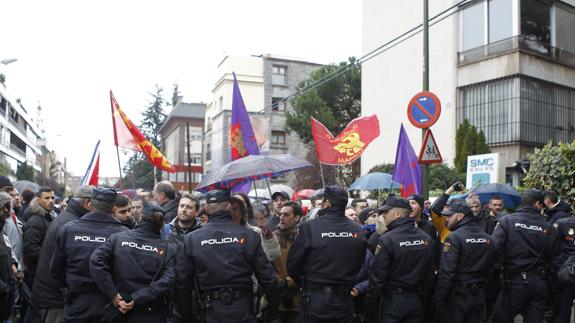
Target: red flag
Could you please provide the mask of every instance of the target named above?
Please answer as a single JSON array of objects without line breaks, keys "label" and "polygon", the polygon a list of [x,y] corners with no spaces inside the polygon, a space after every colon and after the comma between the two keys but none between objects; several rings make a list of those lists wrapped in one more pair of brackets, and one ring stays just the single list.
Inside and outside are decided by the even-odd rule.
[{"label": "red flag", "polygon": [[371,141],[379,136],[379,122],[376,115],[371,115],[357,118],[351,121],[341,133],[335,138],[328,129],[323,124],[312,117],[312,134],[314,139],[319,160],[321,163],[334,165],[349,164],[356,160],[363,152]]},{"label": "red flag", "polygon": [[162,170],[173,173],[175,172],[175,168],[171,164],[157,148],[149,141],[145,137],[126,115],[121,108],[113,95],[112,91],[110,91],[110,95],[114,133],[114,142],[116,146],[143,152],[152,165]]},{"label": "red flag", "polygon": [[99,149],[100,141],[98,141],[93,154],[91,160],[84,176],[81,182],[81,186],[85,186],[89,185],[98,186],[99,176],[99,167],[100,153]]}]

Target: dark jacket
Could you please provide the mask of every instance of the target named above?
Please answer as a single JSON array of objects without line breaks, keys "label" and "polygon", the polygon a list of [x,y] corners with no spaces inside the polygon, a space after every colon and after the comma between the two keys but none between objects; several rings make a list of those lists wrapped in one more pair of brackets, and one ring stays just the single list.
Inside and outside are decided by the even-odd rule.
[{"label": "dark jacket", "polygon": [[177,301],[184,317],[189,317],[191,288],[194,271],[199,281],[199,288],[203,292],[226,288],[231,288],[246,291],[251,291],[253,287],[252,273],[256,275],[259,285],[263,288],[271,308],[277,308],[279,304],[279,289],[275,273],[262,248],[259,234],[236,223],[232,220],[231,215],[228,211],[219,211],[210,215],[209,222],[201,228],[186,235],[182,252],[178,254],[178,265],[176,270],[177,282]]},{"label": "dark jacket", "polygon": [[344,215],[344,211],[333,208],[320,210],[320,215],[317,219],[305,222],[300,228],[298,235],[288,254],[287,267],[289,276],[299,283],[304,275],[306,283],[321,285],[347,285],[351,288],[356,282],[357,275],[363,264],[367,245],[364,233],[360,225],[350,220]]},{"label": "dark jacket", "polygon": [[170,223],[173,219],[177,217],[179,203],[179,199],[175,198],[177,199],[170,200],[166,202],[165,202],[160,206],[164,209],[165,213],[165,223]]},{"label": "dark jacket", "polygon": [[438,273],[438,277],[434,300],[439,305],[446,304],[448,298],[454,291],[457,293],[468,293],[468,289],[463,288],[459,291],[458,288],[474,283],[486,283],[494,260],[495,252],[492,238],[479,227],[474,217],[467,216],[460,221],[456,229],[449,234],[445,240]]},{"label": "dark jacket", "polygon": [[32,282],[35,276],[36,271],[41,249],[49,224],[53,221],[54,217],[52,213],[46,210],[39,205],[37,197],[32,201],[28,209],[30,211],[28,219],[23,228],[23,254],[26,270],[27,280]]},{"label": "dark jacket", "polygon": [[372,264],[373,258],[373,253],[369,249],[366,253],[365,259],[362,267],[357,277],[357,282],[354,287],[357,289],[360,294],[365,296],[367,294],[369,283],[369,272]]},{"label": "dark jacket", "polygon": [[150,306],[158,310],[163,309],[160,301],[162,297],[173,285],[175,278],[175,250],[169,246],[169,243],[162,239],[159,230],[151,223],[144,221],[136,226],[133,230],[111,235],[108,241],[95,250],[90,261],[90,271],[96,283],[102,292],[110,299],[120,292],[130,293],[134,301],[135,309]]},{"label": "dark jacket", "polygon": [[36,275],[32,291],[32,302],[36,307],[41,309],[46,308],[64,308],[64,303],[61,290],[64,286],[58,283],[58,281],[51,275],[49,270],[52,257],[56,248],[56,244],[57,238],[64,225],[69,222],[79,219],[89,211],[81,206],[75,199],[68,200],[68,206],[49,226],[40,253]]},{"label": "dark jacket", "polygon": [[[542,266],[552,265],[552,269],[558,270],[560,259],[560,249],[558,245],[557,233],[554,227],[546,221],[536,208],[528,206],[522,206],[514,213],[503,217],[499,220],[499,224],[495,229],[492,235],[498,256],[503,256],[503,264],[508,273],[515,274],[527,270],[530,266],[530,270],[534,270]],[[542,256],[537,258],[541,252]]]},{"label": "dark jacket", "polygon": [[569,217],[571,212],[571,209],[568,203],[567,204],[564,200],[560,200],[557,205],[550,209],[546,210],[547,218],[547,222],[551,224],[555,224],[557,220]]},{"label": "dark jacket", "polygon": [[[14,302],[14,298],[16,287],[16,283],[14,275],[12,271],[12,265],[17,263],[12,257],[11,249],[6,243],[4,238],[0,233],[0,321],[7,320],[10,316]],[[4,224],[3,219],[0,223],[0,232],[1,232]]]},{"label": "dark jacket", "polygon": [[179,222],[177,216],[168,224],[170,229],[168,240],[174,247],[177,252],[182,249],[185,237],[188,233],[192,232],[200,228],[200,223],[198,219],[195,220],[192,226],[186,229],[180,227]]},{"label": "dark jacket", "polygon": [[575,217],[571,216],[569,217],[560,219],[555,222],[554,226],[557,230],[560,244],[561,248],[561,257],[560,264],[563,265],[569,257],[575,256]]},{"label": "dark jacket", "polygon": [[90,274],[89,268],[90,258],[94,250],[107,241],[111,234],[129,230],[110,214],[98,211],[88,213],[79,219],[68,223],[63,227],[58,237],[55,251],[50,266],[50,270],[55,279],[57,279],[61,285],[66,285],[71,293],[82,293],[86,291],[93,291],[97,288],[93,278]]},{"label": "dark jacket", "polygon": [[431,289],[434,279],[433,264],[435,252],[433,239],[427,234],[414,226],[414,219],[407,217],[403,217],[394,221],[388,226],[388,230],[381,237],[372,262],[369,278],[368,298],[371,305],[377,305],[376,301],[389,288],[401,288],[414,291],[421,288],[425,293]]}]

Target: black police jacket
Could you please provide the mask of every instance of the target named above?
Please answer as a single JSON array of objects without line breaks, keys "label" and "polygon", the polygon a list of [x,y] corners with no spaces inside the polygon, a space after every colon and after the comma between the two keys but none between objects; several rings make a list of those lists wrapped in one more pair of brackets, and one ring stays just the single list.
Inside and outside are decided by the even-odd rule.
[{"label": "black police jacket", "polygon": [[61,290],[64,286],[59,283],[51,274],[49,270],[51,260],[55,250],[57,238],[64,225],[67,223],[78,219],[90,211],[84,208],[74,199],[68,200],[68,206],[49,226],[40,252],[40,256],[38,262],[38,268],[34,282],[32,292],[32,303],[38,308],[64,308],[64,302]]},{"label": "black police jacket", "polygon": [[350,220],[344,215],[344,211],[334,208],[319,210],[322,214],[317,219],[305,222],[299,229],[299,233],[289,251],[287,261],[287,269],[290,277],[298,283],[301,283],[301,277],[304,276],[306,282],[327,285],[348,285],[352,288],[355,283],[357,275],[363,265],[367,244],[365,240],[365,235],[360,225]]},{"label": "black police jacket", "polygon": [[551,223],[552,224],[556,223],[558,220],[569,217],[571,212],[571,209],[569,205],[565,201],[561,200],[560,200],[557,205],[552,208],[547,210],[546,212],[547,216],[547,222]]},{"label": "black police jacket", "polygon": [[80,292],[93,291],[97,288],[89,270],[90,258],[94,250],[106,242],[110,235],[119,232],[128,231],[128,228],[114,218],[112,214],[96,211],[88,213],[79,219],[68,223],[63,227],[58,237],[55,251],[50,266],[50,270],[52,274],[62,285],[67,286],[70,292]]},{"label": "black police jacket", "polygon": [[259,284],[263,289],[272,308],[277,308],[279,304],[279,288],[274,269],[263,251],[259,234],[236,223],[232,220],[231,215],[228,211],[220,211],[210,215],[209,222],[200,228],[186,235],[182,251],[178,253],[177,267],[176,271],[179,308],[184,311],[190,308],[189,299],[194,272],[198,279],[201,292],[206,292],[226,288],[231,288],[251,292],[253,288],[252,274],[255,274]]},{"label": "black police jacket", "polygon": [[381,237],[375,252],[369,275],[368,299],[372,300],[379,299],[386,289],[395,288],[400,288],[410,291],[420,290],[425,294],[432,288],[434,274],[433,265],[435,252],[434,247],[434,240],[427,234],[415,226],[414,219],[407,217],[403,217],[394,221],[388,226],[388,230]]},{"label": "black police jacket", "polygon": [[476,283],[485,283],[493,265],[495,253],[494,244],[492,238],[480,228],[475,219],[469,216],[463,218],[455,229],[445,239],[442,252],[434,301],[438,304],[445,304],[450,294],[456,286],[456,284],[465,285]]},{"label": "black police jacket", "polygon": [[557,229],[561,249],[561,253],[560,264],[563,265],[568,258],[575,255],[575,217],[570,216],[570,217],[560,219],[554,223],[554,227]]},{"label": "black police jacket", "polygon": [[136,307],[147,304],[162,297],[168,290],[172,288],[175,280],[175,249],[169,246],[168,242],[162,238],[159,230],[151,223],[144,221],[136,226],[132,231],[123,232],[111,235],[109,239],[92,254],[90,262],[90,272],[101,291],[110,299],[120,292],[126,292],[131,295]]},{"label": "black police jacket", "polygon": [[[551,269],[557,270],[559,266],[560,256],[560,249],[558,245],[557,233],[554,227],[546,221],[536,208],[525,206],[518,209],[517,212],[500,218],[499,222],[492,235],[495,245],[495,249],[498,257],[501,257],[503,265],[507,272],[511,274],[519,273],[528,269],[533,270],[543,266],[552,265]],[[538,259],[539,253],[543,254]]]}]

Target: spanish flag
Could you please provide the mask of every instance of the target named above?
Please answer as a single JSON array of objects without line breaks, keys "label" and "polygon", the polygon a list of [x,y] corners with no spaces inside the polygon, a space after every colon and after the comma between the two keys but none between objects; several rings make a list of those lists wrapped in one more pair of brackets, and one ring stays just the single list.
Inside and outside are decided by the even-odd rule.
[{"label": "spanish flag", "polygon": [[149,141],[145,137],[126,115],[120,107],[113,94],[110,90],[110,95],[112,115],[114,135],[114,142],[116,146],[142,152],[144,153],[151,164],[155,167],[168,172],[174,173],[175,169],[159,150]]}]

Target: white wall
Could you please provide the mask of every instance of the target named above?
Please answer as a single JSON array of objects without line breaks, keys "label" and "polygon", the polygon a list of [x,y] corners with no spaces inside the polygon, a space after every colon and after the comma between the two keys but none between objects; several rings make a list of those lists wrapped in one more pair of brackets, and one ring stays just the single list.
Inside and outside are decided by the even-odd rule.
[{"label": "white wall", "polygon": [[[407,106],[410,99],[422,89],[422,33],[381,54],[362,65],[362,115],[377,114],[380,121],[380,137],[373,141],[362,156],[362,173],[366,173],[373,166],[380,163],[394,162],[400,126],[403,121],[417,155],[421,145],[421,130],[410,124],[407,115]],[[444,161],[452,165],[455,149],[455,121],[458,33],[458,15],[456,14],[430,28],[430,90],[438,96],[442,104],[442,112],[439,120],[432,129]],[[365,54],[421,23],[423,14],[422,1],[398,1],[363,0],[363,53]],[[452,0],[430,1],[430,17],[456,3]]]}]

